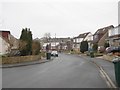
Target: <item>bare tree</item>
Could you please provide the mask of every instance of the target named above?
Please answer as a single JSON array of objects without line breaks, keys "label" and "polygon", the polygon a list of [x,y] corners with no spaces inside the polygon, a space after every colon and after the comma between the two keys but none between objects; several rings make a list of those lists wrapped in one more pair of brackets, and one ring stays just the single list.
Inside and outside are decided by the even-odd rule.
[{"label": "bare tree", "polygon": [[51,38],[51,34],[49,33],[45,33],[44,36],[45,42],[49,42],[50,38]]}]

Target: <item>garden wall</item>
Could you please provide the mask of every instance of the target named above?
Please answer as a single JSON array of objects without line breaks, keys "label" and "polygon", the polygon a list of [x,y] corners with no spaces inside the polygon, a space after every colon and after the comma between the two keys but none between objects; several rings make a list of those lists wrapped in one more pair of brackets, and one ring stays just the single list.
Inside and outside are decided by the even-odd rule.
[{"label": "garden wall", "polygon": [[41,55],[31,55],[29,56],[23,56],[9,57],[2,57],[2,62],[0,62],[0,64],[11,64],[20,63],[32,61],[40,60],[41,59]]}]

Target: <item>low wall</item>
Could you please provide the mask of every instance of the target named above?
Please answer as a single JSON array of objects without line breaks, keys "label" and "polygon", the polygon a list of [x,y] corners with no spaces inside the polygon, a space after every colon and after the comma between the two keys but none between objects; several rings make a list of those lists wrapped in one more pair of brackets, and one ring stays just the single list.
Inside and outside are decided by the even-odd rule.
[{"label": "low wall", "polygon": [[26,62],[40,60],[41,59],[41,55],[31,55],[29,56],[23,56],[9,57],[4,57],[2,58],[2,62],[0,62],[0,64],[12,64]]}]

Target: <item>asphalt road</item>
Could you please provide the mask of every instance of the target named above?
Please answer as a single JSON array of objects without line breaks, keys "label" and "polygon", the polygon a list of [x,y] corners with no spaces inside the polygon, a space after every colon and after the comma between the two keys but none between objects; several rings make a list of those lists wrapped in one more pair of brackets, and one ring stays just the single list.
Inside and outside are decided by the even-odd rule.
[{"label": "asphalt road", "polygon": [[2,70],[2,87],[5,88],[108,88],[107,84],[106,84],[105,80],[103,80],[98,70],[99,70],[93,63],[86,59],[82,58],[80,58],[80,56],[75,55],[59,54],[59,57],[58,57],[53,60],[52,61],[41,64],[33,65],[18,67],[10,68],[6,68]]}]

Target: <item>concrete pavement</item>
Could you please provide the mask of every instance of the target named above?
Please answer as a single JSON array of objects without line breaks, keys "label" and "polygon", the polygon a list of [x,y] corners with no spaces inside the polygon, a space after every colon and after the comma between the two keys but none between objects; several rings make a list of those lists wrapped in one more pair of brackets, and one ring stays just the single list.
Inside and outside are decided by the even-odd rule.
[{"label": "concrete pavement", "polygon": [[97,63],[97,67],[98,66],[103,69],[103,70],[106,74],[107,76],[110,80],[110,82],[112,82],[114,87],[117,87],[115,76],[114,64],[111,62],[107,60],[105,60],[101,58],[91,58],[88,56],[80,56],[83,58],[91,61],[95,63],[96,65]]}]

